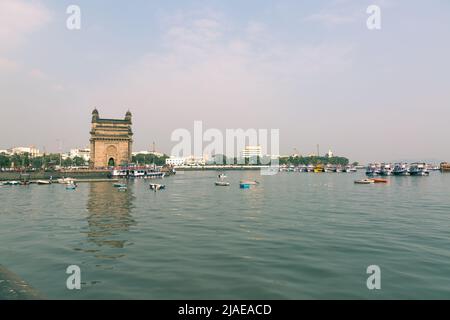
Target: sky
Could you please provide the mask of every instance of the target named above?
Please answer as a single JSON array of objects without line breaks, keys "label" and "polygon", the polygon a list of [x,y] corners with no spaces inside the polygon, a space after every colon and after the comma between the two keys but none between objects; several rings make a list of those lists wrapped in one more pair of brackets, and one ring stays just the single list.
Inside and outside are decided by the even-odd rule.
[{"label": "sky", "polygon": [[[32,145],[49,152],[89,146],[91,111],[97,107],[101,117],[123,118],[128,109],[133,113],[134,151],[149,150],[154,140],[158,150],[169,153],[176,143],[171,141],[171,133],[180,127],[193,131],[194,121],[203,121],[203,128],[234,129],[280,129],[280,154],[300,153],[305,155],[315,152],[318,143],[323,154],[331,148],[336,154],[361,162],[429,159],[450,160],[450,2],[446,0],[370,0],[286,1],[245,0],[129,1],[95,0],[0,0],[0,149]],[[70,30],[66,27],[67,7],[74,4],[81,8],[81,30]],[[381,8],[381,30],[368,30],[366,8],[374,4]]]}]

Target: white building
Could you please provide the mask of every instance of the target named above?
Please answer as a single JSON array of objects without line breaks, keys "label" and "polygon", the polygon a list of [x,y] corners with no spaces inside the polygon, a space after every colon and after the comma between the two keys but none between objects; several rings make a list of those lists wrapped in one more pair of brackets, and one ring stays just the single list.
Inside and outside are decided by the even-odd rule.
[{"label": "white building", "polygon": [[327,154],[328,158],[333,158],[334,156],[333,152],[331,151],[333,150],[329,150]]},{"label": "white building", "polygon": [[208,160],[204,158],[206,157],[196,157],[192,156],[188,157],[171,157],[165,160],[167,165],[176,166],[204,166]]},{"label": "white building", "polygon": [[178,157],[171,157],[166,159],[166,165],[175,166],[182,166],[186,164],[186,158]]},{"label": "white building", "polygon": [[247,146],[243,149],[245,150],[242,150],[241,155],[242,158],[249,158],[262,157],[262,150],[261,146]]},{"label": "white building", "polygon": [[90,161],[90,149],[88,148],[84,148],[86,149],[71,149],[69,153],[69,157],[72,159],[77,158],[75,157],[83,158],[86,162]]},{"label": "white building", "polygon": [[159,152],[153,151],[141,151],[137,152],[134,152],[133,151],[132,156],[140,155],[138,154],[147,155],[153,155],[157,157],[163,157],[164,155],[164,154]]},{"label": "white building", "polygon": [[15,147],[10,150],[9,149],[9,154],[17,154],[22,155],[28,153],[31,158],[40,156],[40,152],[39,149],[38,149],[33,146],[30,147]]}]

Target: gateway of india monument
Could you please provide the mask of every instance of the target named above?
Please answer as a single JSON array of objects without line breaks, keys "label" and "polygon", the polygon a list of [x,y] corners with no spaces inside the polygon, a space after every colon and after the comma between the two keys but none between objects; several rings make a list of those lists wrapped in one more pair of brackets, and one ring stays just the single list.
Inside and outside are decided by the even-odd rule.
[{"label": "gateway of india monument", "polygon": [[133,135],[131,126],[132,124],[132,115],[130,111],[127,112],[124,119],[106,119],[100,118],[98,110],[94,109],[92,113],[92,122],[90,144],[91,155],[90,166],[92,168],[101,168],[125,165],[131,162],[132,146],[133,141],[132,138]]}]

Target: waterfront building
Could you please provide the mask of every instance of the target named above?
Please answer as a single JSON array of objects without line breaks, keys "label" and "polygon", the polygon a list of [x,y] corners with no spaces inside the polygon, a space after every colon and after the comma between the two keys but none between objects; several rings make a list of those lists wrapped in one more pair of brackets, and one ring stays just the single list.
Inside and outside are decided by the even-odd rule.
[{"label": "waterfront building", "polygon": [[131,162],[132,146],[132,115],[130,111],[127,112],[124,119],[104,119],[99,117],[99,113],[96,108],[92,113],[92,121],[90,146],[90,166],[93,168],[99,168],[103,167],[124,165]]},{"label": "waterfront building", "polygon": [[14,154],[22,155],[28,153],[31,158],[37,157],[40,156],[40,151],[36,147],[32,146],[28,147],[14,147],[9,150],[7,154],[13,155]]},{"label": "waterfront building", "polygon": [[182,166],[186,164],[186,158],[182,157],[171,157],[166,159],[166,165],[173,166]]},{"label": "waterfront building", "polygon": [[191,156],[189,157],[171,157],[167,159],[166,160],[166,165],[175,166],[202,166],[206,165],[207,160],[206,157],[197,157]]},{"label": "waterfront building", "polygon": [[251,158],[262,157],[262,150],[261,146],[247,146],[243,149],[245,150],[242,150],[241,155],[242,158]]},{"label": "waterfront building", "polygon": [[90,161],[91,150],[89,148],[86,148],[82,149],[71,149],[68,155],[69,158],[73,159],[77,157],[81,158],[88,162],[89,161]]}]

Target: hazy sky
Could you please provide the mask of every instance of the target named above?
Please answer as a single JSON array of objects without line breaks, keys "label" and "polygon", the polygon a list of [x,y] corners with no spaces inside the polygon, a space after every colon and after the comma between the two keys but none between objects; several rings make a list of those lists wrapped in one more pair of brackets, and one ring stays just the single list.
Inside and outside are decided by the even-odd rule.
[{"label": "hazy sky", "polygon": [[[302,155],[314,152],[319,143],[323,154],[330,148],[337,154],[359,161],[377,161],[401,159],[427,159],[450,160],[450,4],[449,0],[319,1],[272,1],[252,0],[164,1],[58,0],[48,1],[0,0],[0,149],[21,145],[34,145],[48,151],[88,146],[91,114],[96,106],[104,117],[123,117],[129,108],[134,115],[135,151],[149,149],[154,140],[159,150],[169,153],[173,145],[169,137],[176,128],[193,129],[193,120],[202,120],[205,128],[251,128],[280,129],[281,154],[291,154],[295,147]],[[72,4],[78,4],[83,12],[81,30],[71,31],[66,28],[66,7]],[[366,28],[367,6],[378,4],[382,11],[382,30],[371,31]]]}]

